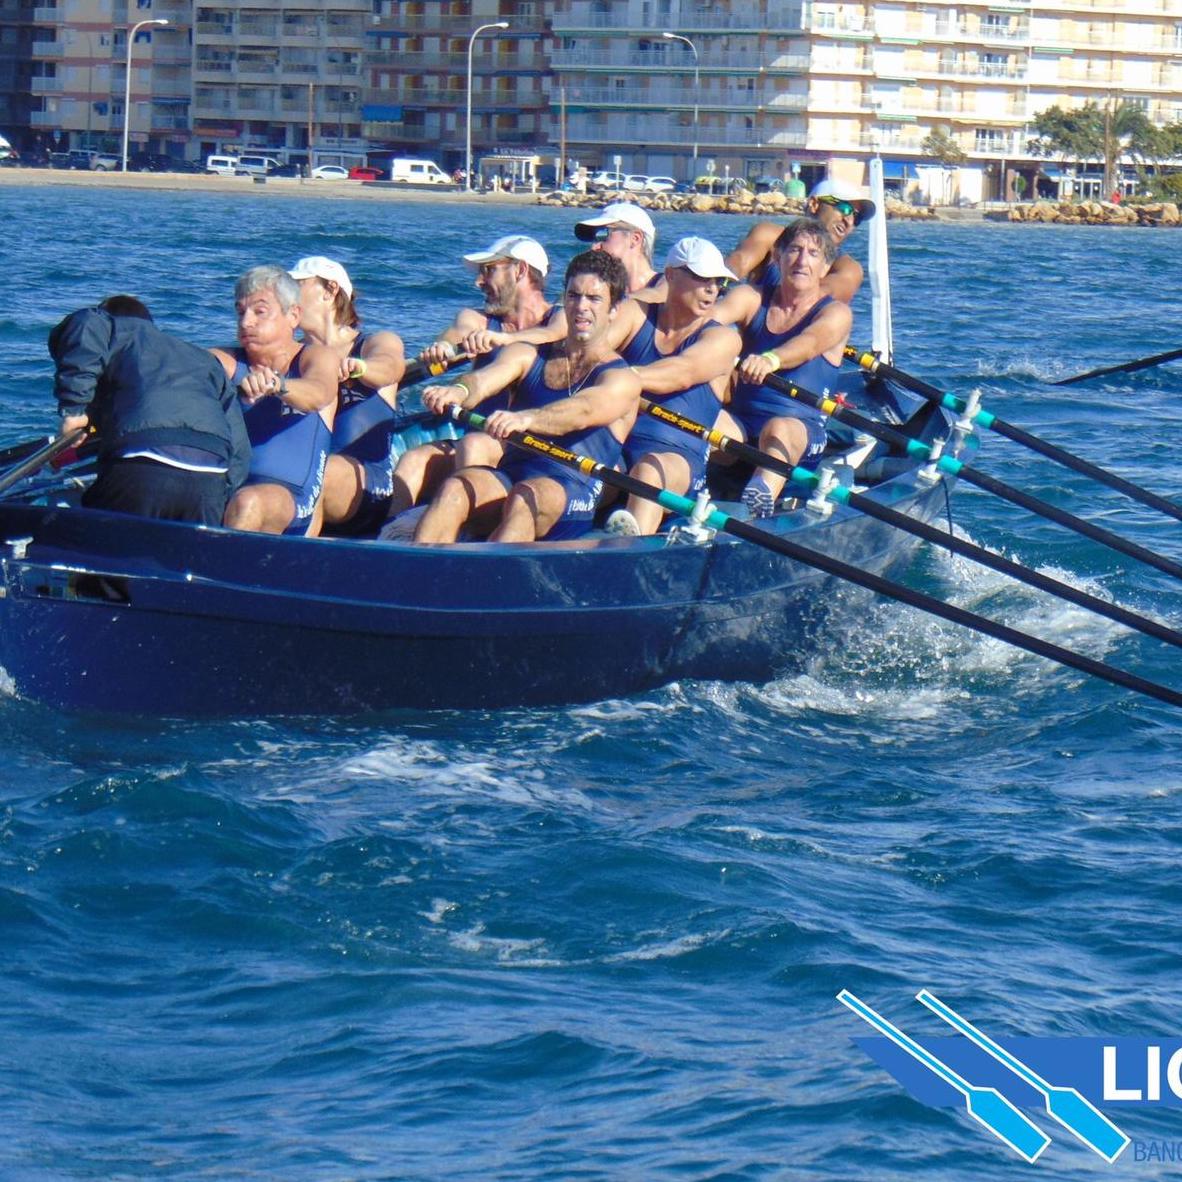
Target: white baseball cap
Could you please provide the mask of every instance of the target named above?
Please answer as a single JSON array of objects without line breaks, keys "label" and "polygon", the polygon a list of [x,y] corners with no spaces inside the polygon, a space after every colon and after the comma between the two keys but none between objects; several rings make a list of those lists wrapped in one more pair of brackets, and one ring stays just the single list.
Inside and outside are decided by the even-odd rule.
[{"label": "white baseball cap", "polygon": [[829,197],[850,203],[856,210],[855,218],[858,223],[874,216],[876,209],[875,203],[863,195],[863,191],[855,186],[832,180],[824,180],[817,184],[809,194],[810,198]]},{"label": "white baseball cap", "polygon": [[726,265],[720,250],[709,240],[695,236],[688,236],[678,240],[669,251],[665,260],[665,267],[684,267],[701,279],[728,279],[737,281],[737,277]]},{"label": "white baseball cap", "polygon": [[345,269],[340,263],[323,256],[309,256],[299,260],[288,273],[293,279],[301,280],[315,277],[336,282],[349,298],[353,293],[353,285]]},{"label": "white baseball cap", "polygon": [[511,235],[500,238],[486,250],[463,255],[463,259],[468,266],[476,270],[485,263],[505,259],[522,260],[545,277],[549,269],[549,260],[544,248],[533,238],[522,235]]},{"label": "white baseball cap", "polygon": [[646,235],[651,243],[656,238],[656,228],[651,218],[645,210],[630,202],[616,202],[605,206],[596,216],[577,222],[574,233],[581,241],[593,241],[601,227],[621,223],[631,226]]}]

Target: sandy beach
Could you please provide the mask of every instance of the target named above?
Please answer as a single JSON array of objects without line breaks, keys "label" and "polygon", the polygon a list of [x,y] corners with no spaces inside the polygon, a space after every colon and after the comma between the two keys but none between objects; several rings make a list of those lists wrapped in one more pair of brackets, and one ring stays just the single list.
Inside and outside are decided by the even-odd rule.
[{"label": "sandy beach", "polygon": [[449,202],[502,205],[535,204],[538,198],[532,193],[469,193],[449,187],[416,189],[385,183],[372,183],[348,180],[334,181],[279,178],[227,177],[209,174],[84,171],[37,168],[0,168],[0,186],[37,185],[64,187],[106,188],[115,190],[198,191],[234,196],[271,197],[309,196],[343,200],[411,201],[430,203]]}]

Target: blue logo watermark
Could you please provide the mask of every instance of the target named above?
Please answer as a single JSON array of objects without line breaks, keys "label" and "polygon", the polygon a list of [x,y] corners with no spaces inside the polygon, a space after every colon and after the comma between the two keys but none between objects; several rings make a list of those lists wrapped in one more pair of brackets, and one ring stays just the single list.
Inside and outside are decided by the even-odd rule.
[{"label": "blue logo watermark", "polygon": [[[1098,1105],[1111,1110],[1131,1105],[1182,1106],[1182,1040],[1171,1043],[1142,1038],[1072,1038],[1010,1037],[995,1039],[926,989],[915,998],[957,1033],[917,1041],[847,990],[837,994],[839,1000],[878,1032],[880,1037],[858,1037],[855,1042],[919,1101],[932,1107],[957,1107],[1028,1162],[1035,1162],[1053,1141],[1043,1125],[1059,1136],[1061,1130],[1112,1164],[1133,1142]],[[1131,1157],[1137,1161],[1172,1161],[1180,1142],[1136,1142]]]}]

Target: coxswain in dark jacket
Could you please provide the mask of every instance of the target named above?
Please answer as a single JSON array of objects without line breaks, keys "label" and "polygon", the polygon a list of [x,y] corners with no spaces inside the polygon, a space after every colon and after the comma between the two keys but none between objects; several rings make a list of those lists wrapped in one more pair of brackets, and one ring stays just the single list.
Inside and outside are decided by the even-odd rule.
[{"label": "coxswain in dark jacket", "polygon": [[114,296],[97,307],[75,311],[51,331],[48,348],[56,364],[55,389],[64,433],[88,422],[98,432],[99,476],[82,499],[85,506],[166,519],[220,525],[228,497],[244,482],[249,467],[250,448],[239,402],[219,362],[206,351],[157,329],[144,304],[130,296]]}]

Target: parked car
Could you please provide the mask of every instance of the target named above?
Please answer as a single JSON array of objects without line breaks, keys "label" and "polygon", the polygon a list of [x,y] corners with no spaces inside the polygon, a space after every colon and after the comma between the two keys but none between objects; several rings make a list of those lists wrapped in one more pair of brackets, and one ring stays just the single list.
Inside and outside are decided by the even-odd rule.
[{"label": "parked car", "polygon": [[50,152],[48,156],[48,164],[49,168],[67,170],[73,167],[70,152]]},{"label": "parked car", "polygon": [[354,166],[348,170],[348,178],[363,181],[376,181],[383,180],[386,174],[382,169],[371,166]]},{"label": "parked car", "polygon": [[207,156],[205,164],[205,172],[218,175],[229,176],[234,175],[238,164],[238,157],[231,155],[214,155]]},{"label": "parked car", "polygon": [[648,182],[650,178],[644,174],[626,174],[622,183],[622,187],[625,191],[636,192],[640,192],[647,191]]},{"label": "parked car", "polygon": [[402,182],[416,184],[453,185],[452,177],[442,171],[435,162],[426,159],[395,157],[390,161],[390,179],[395,182]]},{"label": "parked car", "polygon": [[98,171],[117,171],[121,169],[122,165],[122,157],[113,153],[99,153],[94,157],[93,168]]},{"label": "parked car", "polygon": [[264,155],[250,155],[244,154],[238,158],[238,162],[234,170],[234,176],[266,176],[271,169],[279,166],[281,162],[275,158]]},{"label": "parked car", "polygon": [[666,176],[650,176],[646,178],[646,183],[644,191],[651,192],[671,192],[676,190],[678,186],[677,182],[674,178]]},{"label": "parked car", "polygon": [[349,171],[342,166],[329,164],[331,165],[321,165],[313,168],[311,175],[313,179],[332,180],[342,180],[347,179],[349,175]]},{"label": "parked car", "polygon": [[303,166],[295,163],[283,163],[267,169],[266,176],[270,177],[287,178],[300,178],[303,174]]},{"label": "parked car", "polygon": [[607,189],[618,190],[624,187],[625,174],[617,171],[602,170],[589,177],[588,184],[589,189]]}]

